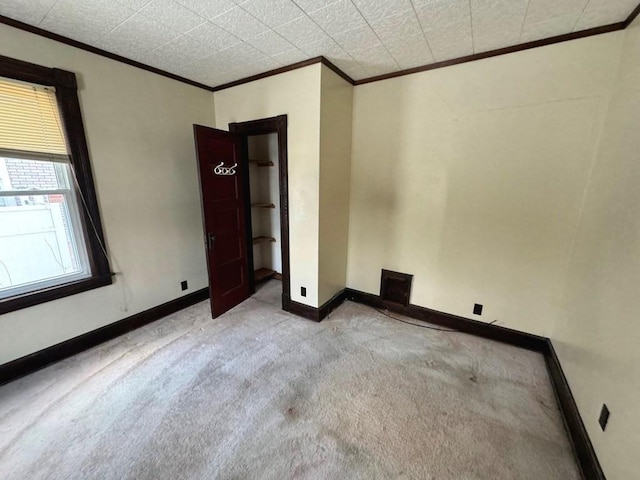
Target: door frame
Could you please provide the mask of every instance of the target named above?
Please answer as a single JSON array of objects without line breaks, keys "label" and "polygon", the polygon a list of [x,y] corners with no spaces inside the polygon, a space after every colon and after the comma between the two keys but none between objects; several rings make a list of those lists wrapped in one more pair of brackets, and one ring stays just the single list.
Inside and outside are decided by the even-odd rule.
[{"label": "door frame", "polygon": [[247,224],[246,232],[247,232],[248,271],[250,292],[255,294],[255,282],[253,272],[254,267],[252,242],[251,207],[249,180],[248,136],[252,136],[276,133],[278,142],[279,191],[280,203],[280,218],[282,270],[282,309],[287,311],[290,307],[290,250],[289,227],[288,171],[287,129],[288,123],[287,114],[244,122],[234,122],[229,124],[229,131],[239,136],[241,140],[240,159],[243,163],[242,167],[245,196],[245,220]]}]

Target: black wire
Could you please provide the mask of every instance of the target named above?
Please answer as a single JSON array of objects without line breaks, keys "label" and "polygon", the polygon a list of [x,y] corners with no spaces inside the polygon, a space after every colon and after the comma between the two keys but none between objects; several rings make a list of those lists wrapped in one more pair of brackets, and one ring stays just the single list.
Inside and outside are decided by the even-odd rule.
[{"label": "black wire", "polygon": [[[421,328],[425,328],[431,330],[452,333],[465,333],[458,330],[448,329],[444,329],[421,324],[412,323],[393,316],[389,314],[384,311],[374,307],[371,307],[379,313],[399,322]],[[491,325],[497,321],[494,320],[487,324]]]},{"label": "black wire", "polygon": [[444,329],[421,324],[412,323],[393,316],[379,309],[372,307],[379,313],[399,322],[414,326],[421,328],[425,328],[431,330],[439,331],[443,332],[464,333],[457,330]]}]

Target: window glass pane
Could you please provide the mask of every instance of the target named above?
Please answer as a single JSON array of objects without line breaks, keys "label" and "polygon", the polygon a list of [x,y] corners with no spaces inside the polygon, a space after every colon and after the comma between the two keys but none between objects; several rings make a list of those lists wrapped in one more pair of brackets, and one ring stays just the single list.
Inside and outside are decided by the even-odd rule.
[{"label": "window glass pane", "polygon": [[0,157],[0,299],[40,288],[44,288],[89,276],[87,256],[83,241],[77,201],[74,190],[70,188],[70,168],[67,164]]},{"label": "window glass pane", "polygon": [[68,176],[66,173],[67,165],[55,162],[4,157],[0,156],[0,191],[19,190],[46,190],[69,189]]}]

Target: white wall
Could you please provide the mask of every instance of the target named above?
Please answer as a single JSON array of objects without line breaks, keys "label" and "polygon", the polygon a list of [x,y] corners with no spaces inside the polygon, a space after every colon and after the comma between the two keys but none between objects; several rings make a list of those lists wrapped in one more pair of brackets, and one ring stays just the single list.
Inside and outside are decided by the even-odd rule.
[{"label": "white wall", "polygon": [[[624,46],[598,151],[597,159],[586,193],[570,265],[560,320],[552,331],[552,339],[588,432],[608,480],[624,480],[638,477],[637,455],[640,451],[640,361],[638,307],[640,277],[640,97],[640,21],[626,31]],[[606,431],[602,432],[597,421],[603,402],[608,405],[611,415]]]},{"label": "white wall", "polygon": [[[75,71],[79,81],[79,95],[108,248],[113,258],[112,269],[120,272],[113,285],[0,316],[0,364],[39,350],[205,287],[208,283],[202,235],[198,180],[192,129],[192,123],[214,125],[213,95],[209,92],[0,24],[1,54],[41,65]],[[180,280],[189,280],[189,291],[180,291]]]},{"label": "white wall", "polygon": [[[358,86],[353,91],[353,137],[347,286],[377,295],[381,268],[415,274],[411,303],[454,314],[478,319],[537,334],[549,335],[558,315],[571,244],[578,219],[582,195],[593,158],[624,34],[617,32]],[[485,306],[482,318],[471,315],[474,302]]]},{"label": "white wall", "polygon": [[[320,92],[321,70],[320,63],[221,91],[214,93],[217,128],[228,130],[228,124],[288,114],[288,151],[290,258],[291,300],[314,307],[318,307],[318,271],[320,140]],[[308,296],[302,297],[299,291],[302,286],[306,287]]]},{"label": "white wall", "polygon": [[323,304],[338,292],[346,287],[349,216],[350,179],[351,175],[352,122],[353,86],[347,82],[323,64],[321,83],[321,110],[319,199],[320,203],[319,228],[319,305]]}]

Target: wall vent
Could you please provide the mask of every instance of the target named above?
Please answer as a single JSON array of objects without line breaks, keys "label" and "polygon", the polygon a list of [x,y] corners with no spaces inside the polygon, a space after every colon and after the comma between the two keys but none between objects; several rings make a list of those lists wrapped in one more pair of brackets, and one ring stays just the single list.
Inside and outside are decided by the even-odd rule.
[{"label": "wall vent", "polygon": [[413,275],[395,272],[383,269],[381,276],[380,296],[384,302],[405,307],[409,305],[412,281]]}]

